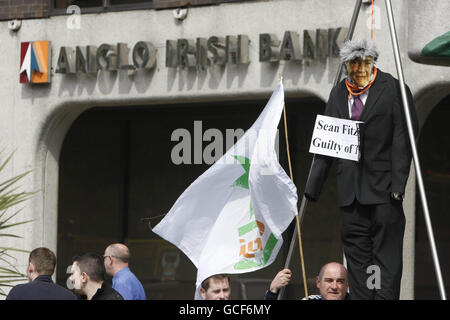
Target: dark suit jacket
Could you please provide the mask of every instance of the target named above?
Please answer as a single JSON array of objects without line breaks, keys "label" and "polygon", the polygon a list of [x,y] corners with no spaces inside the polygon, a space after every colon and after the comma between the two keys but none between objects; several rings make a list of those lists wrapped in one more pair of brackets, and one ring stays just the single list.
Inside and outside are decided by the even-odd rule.
[{"label": "dark suit jacket", "polygon": [[54,283],[49,275],[40,275],[33,281],[29,283],[17,285],[11,289],[5,300],[76,300],[76,296],[70,291]]},{"label": "dark suit jacket", "polygon": [[[369,92],[360,120],[365,123],[361,125],[360,136],[360,142],[361,158],[359,162],[341,159],[337,159],[337,177],[339,206],[351,205],[355,198],[362,204],[378,204],[390,201],[390,192],[404,192],[409,173],[412,155],[398,80],[378,69],[378,75]],[[315,154],[315,158],[305,190],[306,197],[311,200],[318,200],[321,190],[334,158]],[[344,80],[332,89],[325,111],[326,116],[349,119],[348,102],[348,94]],[[415,135],[418,131],[418,124],[411,93],[406,86],[411,118]]]},{"label": "dark suit jacket", "polygon": [[124,300],[121,294],[111,287],[108,283],[104,282],[103,281],[102,287],[97,290],[97,291],[92,298],[92,300]]}]

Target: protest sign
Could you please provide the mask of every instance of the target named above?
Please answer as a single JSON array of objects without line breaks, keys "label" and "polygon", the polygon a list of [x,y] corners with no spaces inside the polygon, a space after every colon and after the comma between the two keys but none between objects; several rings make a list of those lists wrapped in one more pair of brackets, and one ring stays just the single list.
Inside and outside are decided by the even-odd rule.
[{"label": "protest sign", "polygon": [[321,115],[317,115],[309,152],[311,153],[318,154],[355,161],[359,161],[360,157],[360,126],[363,122],[330,117]]}]

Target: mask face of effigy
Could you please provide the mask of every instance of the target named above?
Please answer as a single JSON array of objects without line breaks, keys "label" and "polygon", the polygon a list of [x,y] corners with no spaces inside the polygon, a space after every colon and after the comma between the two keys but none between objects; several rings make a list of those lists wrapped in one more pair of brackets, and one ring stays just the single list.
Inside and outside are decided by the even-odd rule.
[{"label": "mask face of effigy", "polygon": [[373,61],[371,57],[367,57],[364,59],[358,57],[350,61],[345,64],[347,72],[353,83],[357,85],[358,87],[363,88],[369,84],[371,75],[373,68]]}]

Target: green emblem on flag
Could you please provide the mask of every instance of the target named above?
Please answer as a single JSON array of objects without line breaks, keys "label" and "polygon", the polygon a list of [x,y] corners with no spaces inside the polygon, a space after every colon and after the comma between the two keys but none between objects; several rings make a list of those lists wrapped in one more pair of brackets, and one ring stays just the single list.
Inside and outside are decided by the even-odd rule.
[{"label": "green emblem on flag", "polygon": [[[250,221],[246,224],[238,228],[238,232],[240,240],[240,252],[239,256],[243,259],[234,265],[234,270],[244,270],[263,266],[268,262],[277,243],[278,239],[271,233],[263,248],[262,237],[264,233],[265,227],[263,223],[255,219],[254,214],[253,207],[251,199],[249,203],[250,209]],[[233,156],[242,166],[246,172],[234,182],[233,186],[243,188],[249,190],[250,159],[242,156]],[[243,237],[256,229],[259,230],[257,238],[246,239]],[[257,260],[256,254],[261,257]]]},{"label": "green emblem on flag", "polygon": [[241,176],[234,182],[233,186],[239,186],[245,189],[249,190],[249,181],[248,183],[249,177],[250,165],[250,161],[248,158],[241,156],[232,156],[241,164],[245,171],[245,173]]}]

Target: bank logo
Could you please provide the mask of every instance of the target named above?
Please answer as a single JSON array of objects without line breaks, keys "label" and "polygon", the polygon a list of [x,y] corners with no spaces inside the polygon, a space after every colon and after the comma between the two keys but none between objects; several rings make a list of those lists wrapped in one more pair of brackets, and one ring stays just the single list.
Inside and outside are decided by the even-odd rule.
[{"label": "bank logo", "polygon": [[34,41],[30,42],[21,42],[20,69],[20,83],[50,83],[50,75],[49,71],[50,65],[50,41]]}]

